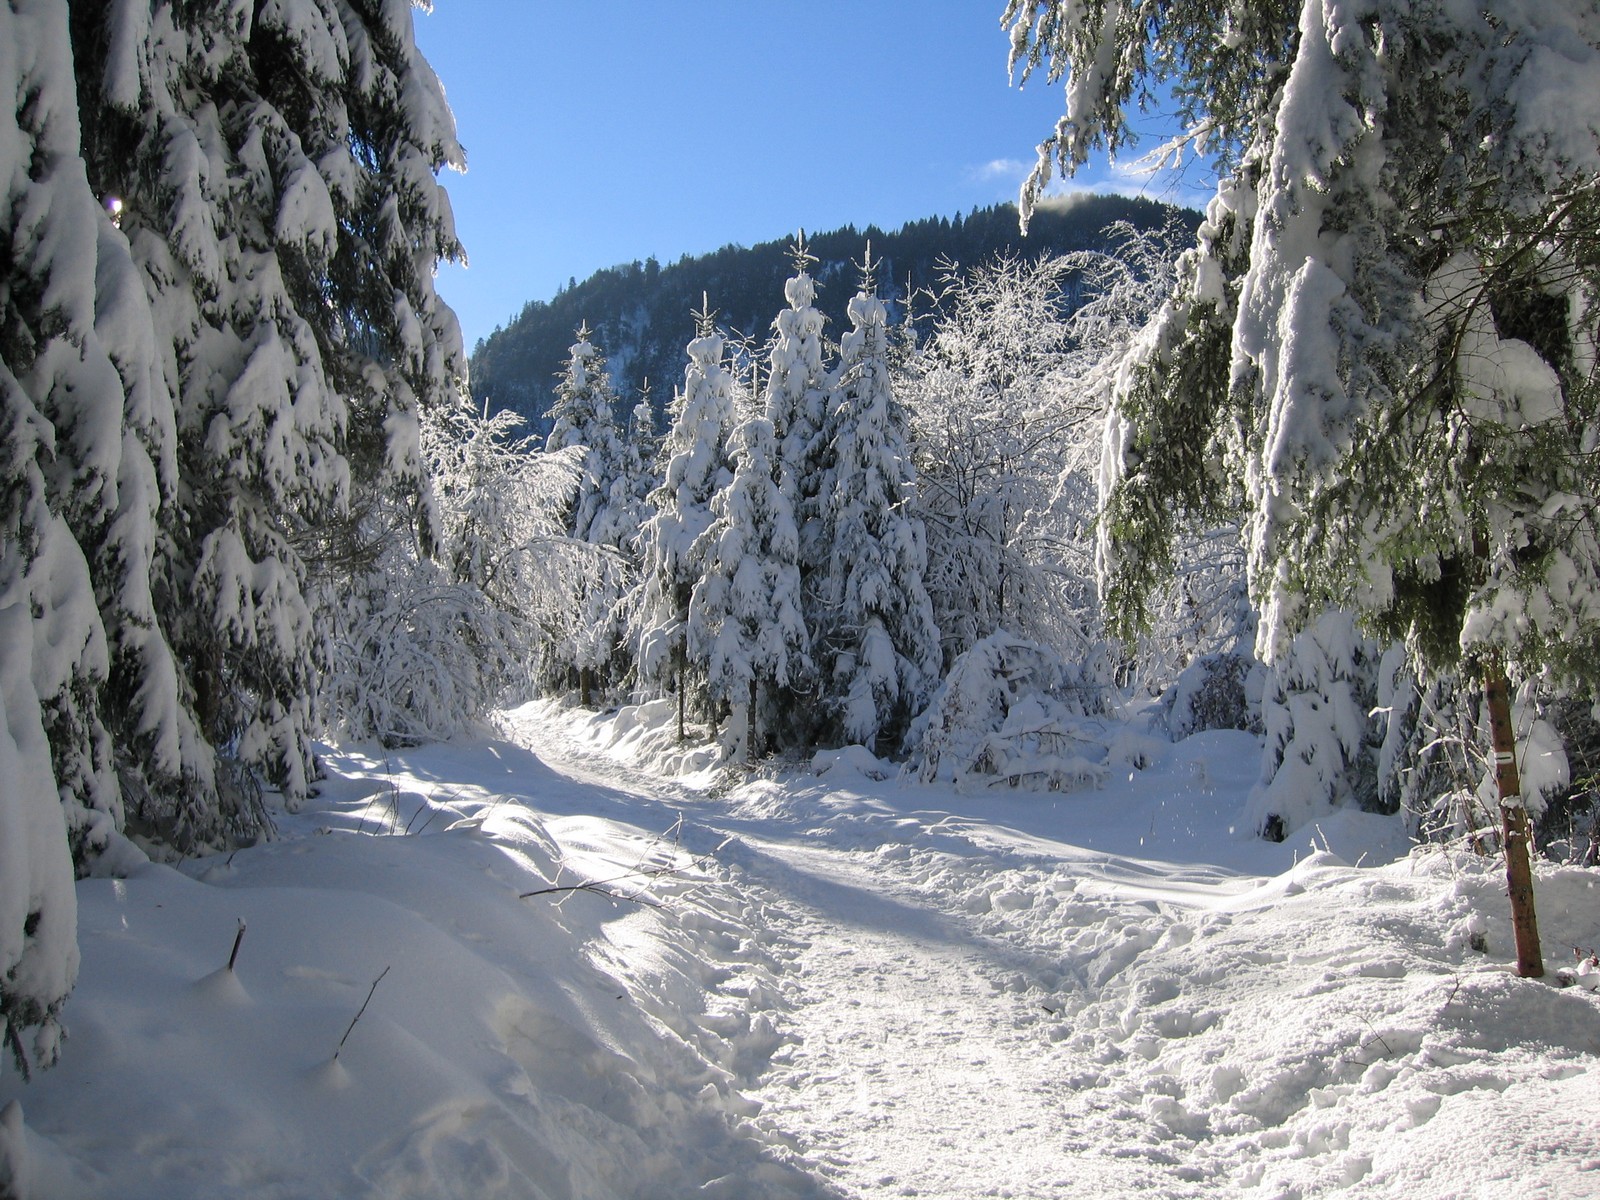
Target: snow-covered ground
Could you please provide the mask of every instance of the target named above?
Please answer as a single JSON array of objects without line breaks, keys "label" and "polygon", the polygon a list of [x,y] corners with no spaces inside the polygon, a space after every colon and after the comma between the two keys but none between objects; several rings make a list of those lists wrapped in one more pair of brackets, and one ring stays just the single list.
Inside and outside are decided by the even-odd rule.
[{"label": "snow-covered ground", "polygon": [[[661,774],[644,727],[538,705],[505,714],[505,736],[388,753],[336,749],[314,810],[283,819],[279,840],[232,855],[79,884],[82,967],[61,1065],[25,1084],[7,1067],[0,1102],[21,1099],[27,1132],[0,1120],[0,1137],[25,1137],[32,1197],[472,1197],[605,1198],[1233,1196],[1600,1196],[1600,998],[1591,990],[1516,979],[1499,864],[1434,850],[1407,854],[1392,822],[1348,813],[1280,846],[1229,830],[1260,762],[1258,742],[1243,733],[1197,734],[1091,793],[976,795],[875,774],[870,758],[843,756],[829,770],[726,779]],[[1600,943],[1600,871],[1544,868],[1538,878],[1541,927],[1551,968]],[[241,919],[246,927],[234,971],[224,969]]]}]

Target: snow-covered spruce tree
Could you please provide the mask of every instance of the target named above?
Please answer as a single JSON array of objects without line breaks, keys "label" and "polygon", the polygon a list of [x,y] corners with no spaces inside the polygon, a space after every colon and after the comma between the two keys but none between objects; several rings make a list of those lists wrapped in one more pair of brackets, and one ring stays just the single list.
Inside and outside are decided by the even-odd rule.
[{"label": "snow-covered spruce tree", "polygon": [[614,411],[615,401],[603,354],[594,344],[586,323],[578,329],[559,378],[550,412],[552,427],[546,441],[546,450],[553,452],[577,446],[584,447],[583,472],[568,518],[568,534],[585,541],[594,540],[595,522],[605,520],[602,511],[609,500],[611,483],[620,472],[624,451],[618,433]]},{"label": "snow-covered spruce tree", "polygon": [[[138,315],[109,304],[97,309],[97,281],[127,277],[127,251],[88,185],[78,152],[79,132],[66,7],[50,4],[0,5],[0,90],[14,98],[13,110],[0,118],[0,238],[7,251],[0,277],[0,1036],[20,1071],[30,1066],[22,1035],[32,1029],[32,1058],[48,1065],[59,1043],[58,1014],[77,976],[76,912],[69,824],[81,838],[115,813],[115,791],[98,694],[108,671],[108,647],[90,574],[98,540],[127,543],[134,554],[150,525],[153,495],[138,495],[136,478],[122,493],[125,389],[96,319],[130,321]],[[107,525],[121,511],[133,529],[107,537]],[[142,451],[135,441],[126,448],[131,459]],[[114,325],[105,331],[118,344]]]},{"label": "snow-covered spruce tree", "polygon": [[1381,647],[1358,632],[1351,614],[1330,610],[1293,638],[1288,648],[1277,656],[1267,677],[1261,704],[1266,741],[1261,777],[1246,805],[1245,822],[1260,835],[1275,840],[1342,805],[1373,809],[1379,806],[1379,772],[1380,724],[1375,717]]},{"label": "snow-covered spruce tree", "polygon": [[96,191],[123,199],[122,223],[149,296],[165,383],[174,399],[176,486],[162,511],[153,588],[161,628],[183,668],[176,686],[188,733],[178,773],[147,757],[126,764],[128,820],[149,834],[184,848],[258,834],[266,823],[254,780],[263,777],[295,805],[307,789],[321,644],[306,595],[314,570],[339,575],[364,565],[358,529],[379,495],[415,495],[421,485],[417,405],[447,395],[463,363],[456,321],[433,293],[432,267],[459,250],[436,170],[463,162],[438,82],[413,45],[409,7],[370,0],[300,0],[296,3],[189,5],[159,0],[153,4],[71,4],[89,181]]},{"label": "snow-covered spruce tree", "polygon": [[622,495],[614,506],[613,494],[623,475],[625,450],[616,426],[614,396],[604,358],[586,324],[579,328],[556,387],[546,451],[578,450],[583,456],[578,486],[565,515],[568,535],[596,548],[572,598],[573,620],[564,637],[551,641],[546,652],[547,686],[575,680],[583,705],[591,704],[595,690],[616,682],[624,672],[625,613],[622,602],[630,587],[631,562],[622,551],[637,532],[628,522],[638,516]]},{"label": "snow-covered spruce tree", "polygon": [[712,524],[711,499],[732,481],[727,445],[733,422],[733,380],[724,363],[724,340],[715,330],[708,304],[696,316],[697,336],[688,343],[684,385],[674,402],[673,422],[661,450],[665,461],[662,485],[652,494],[655,510],[642,532],[639,595],[633,611],[638,678],[644,686],[671,690],[679,699],[679,736],[683,737],[692,684],[687,639],[689,606],[694,586],[704,572],[701,537]]},{"label": "snow-covered spruce tree", "polygon": [[873,288],[869,246],[862,288],[847,306],[852,327],[841,340],[841,357],[822,431],[821,478],[809,516],[815,527],[803,592],[820,682],[822,737],[873,748],[883,734],[896,743],[937,683],[941,661],[939,634],[923,579],[926,563],[925,529],[917,510],[916,482],[907,442],[905,414],[893,392],[888,355],[887,310]]},{"label": "snow-covered spruce tree", "polygon": [[642,530],[650,514],[650,495],[660,483],[655,469],[662,442],[656,431],[654,410],[648,383],[643,388],[630,416],[623,440],[620,467],[612,483],[608,501],[609,521],[602,540],[619,548],[627,560],[636,565],[639,561]]},{"label": "snow-covered spruce tree", "polygon": [[809,678],[808,637],[801,610],[801,584],[798,563],[799,538],[791,505],[775,479],[777,446],[771,423],[765,417],[752,417],[739,426],[731,440],[734,471],[730,484],[711,498],[712,524],[694,548],[695,557],[704,563],[704,573],[693,588],[689,611],[688,642],[690,655],[705,663],[707,687],[712,701],[729,706],[729,761],[745,761],[761,752],[763,744],[794,700],[794,684]]},{"label": "snow-covered spruce tree", "polygon": [[823,332],[825,317],[814,306],[817,284],[808,271],[818,261],[807,251],[802,230],[790,252],[795,273],[784,283],[786,307],[774,320],[765,391],[765,416],[771,422],[778,445],[777,482],[802,524],[811,510],[820,481],[819,456],[822,451],[821,433],[829,392]]},{"label": "snow-covered spruce tree", "polygon": [[1502,790],[1501,814],[1522,973],[1542,974],[1506,675],[1546,675],[1590,691],[1600,662],[1600,541],[1596,529],[1596,313],[1600,280],[1600,11],[1551,0],[1455,5],[1378,0],[1234,6],[1015,0],[1008,8],[1014,58],[1072,71],[1066,113],[1023,197],[1031,202],[1053,166],[1083,163],[1092,146],[1126,139],[1125,104],[1134,91],[1170,78],[1195,132],[1219,135],[1234,152],[1180,286],[1120,379],[1105,481],[1103,584],[1131,617],[1163,568],[1173,514],[1232,504],[1248,518],[1250,588],[1262,614],[1257,644],[1269,659],[1326,606],[1346,608],[1405,640],[1432,671],[1465,664],[1484,681]]}]

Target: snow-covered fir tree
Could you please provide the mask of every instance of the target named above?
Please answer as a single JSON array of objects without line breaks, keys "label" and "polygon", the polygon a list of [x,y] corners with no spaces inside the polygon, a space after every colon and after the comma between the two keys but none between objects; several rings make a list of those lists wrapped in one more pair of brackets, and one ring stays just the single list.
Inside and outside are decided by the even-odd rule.
[{"label": "snow-covered fir tree", "polygon": [[295,804],[308,787],[320,643],[306,593],[313,570],[339,571],[358,546],[359,517],[379,493],[416,493],[421,484],[417,405],[448,394],[463,361],[457,324],[433,292],[432,266],[459,251],[436,170],[463,162],[438,82],[415,49],[406,6],[303,1],[264,6],[74,5],[72,31],[84,111],[83,151],[92,187],[122,200],[121,224],[143,277],[175,430],[176,485],[162,514],[152,587],[161,628],[183,668],[176,690],[184,713],[177,767],[145,755],[127,765],[128,819],[153,836],[184,846],[258,834],[266,821],[253,782],[263,777]]},{"label": "snow-covered fir tree", "polygon": [[626,613],[622,602],[630,589],[634,563],[629,544],[636,538],[638,511],[630,504],[623,478],[626,451],[615,422],[615,399],[603,355],[585,324],[578,331],[558,382],[551,416],[553,423],[545,444],[547,452],[572,450],[583,455],[578,487],[566,512],[566,529],[571,537],[594,548],[572,598],[572,622],[545,649],[549,685],[555,685],[574,675],[583,703],[590,703],[596,688],[609,686],[623,675]]},{"label": "snow-covered fir tree", "polygon": [[1515,785],[1506,676],[1545,672],[1591,694],[1600,652],[1600,467],[1593,452],[1600,382],[1593,314],[1600,299],[1600,264],[1592,253],[1600,217],[1600,13],[1555,0],[1417,5],[1396,0],[1217,6],[1012,0],[1013,59],[1072,73],[1067,111],[1023,196],[1029,203],[1054,166],[1083,163],[1092,146],[1126,140],[1125,101],[1153,77],[1172,78],[1193,137],[1220,138],[1229,166],[1171,300],[1122,373],[1108,439],[1102,578],[1121,609],[1137,619],[1142,598],[1167,569],[1174,515],[1232,508],[1247,520],[1250,589],[1261,611],[1257,645],[1271,659],[1326,607],[1346,608],[1406,642],[1430,671],[1454,669],[1463,652],[1490,697],[1506,795],[1502,808],[1521,971],[1540,974],[1525,853],[1526,814]]},{"label": "snow-covered fir tree", "polygon": [[687,629],[691,594],[705,567],[697,546],[712,522],[711,499],[732,480],[727,445],[734,421],[734,381],[724,362],[724,339],[717,333],[708,303],[696,315],[697,336],[688,343],[684,385],[673,404],[673,422],[661,449],[665,462],[662,485],[652,494],[655,510],[641,534],[641,583],[633,617],[639,680],[649,686],[668,687],[679,697],[680,717],[685,716],[691,684],[688,678]]},{"label": "snow-covered fir tree", "polygon": [[730,484],[711,498],[712,524],[694,548],[695,557],[704,563],[703,574],[693,588],[689,611],[688,652],[705,665],[707,687],[712,700],[729,706],[729,759],[742,762],[762,751],[764,742],[794,704],[797,687],[809,679],[808,636],[803,617],[798,562],[799,540],[792,507],[776,479],[777,445],[771,423],[765,417],[752,417],[739,426],[731,439],[734,470]]},{"label": "snow-covered fir tree", "polygon": [[802,231],[791,250],[795,273],[785,282],[786,307],[775,319],[765,387],[765,415],[772,425],[779,449],[777,471],[778,485],[802,522],[820,484],[818,457],[822,450],[821,433],[829,392],[823,331],[825,317],[814,306],[817,284],[808,271],[817,261],[806,249]]},{"label": "snow-covered fir tree", "polygon": [[1287,651],[1277,656],[1266,678],[1261,711],[1267,739],[1260,780],[1246,803],[1245,820],[1253,830],[1275,841],[1340,806],[1379,807],[1378,751],[1382,739],[1375,714],[1382,647],[1360,634],[1351,614],[1330,610],[1295,637]]},{"label": "snow-covered fir tree", "polygon": [[[14,109],[0,117],[0,236],[8,250],[0,284],[0,782],[0,1034],[19,1069],[54,1059],[59,1039],[59,1012],[77,976],[76,911],[68,822],[85,832],[96,804],[114,810],[114,787],[97,694],[108,672],[107,645],[88,562],[95,548],[80,544],[72,522],[90,518],[82,533],[92,536],[118,510],[124,386],[96,327],[97,273],[127,275],[128,254],[85,180],[78,144],[78,118],[65,5],[0,6],[0,91],[13,97]],[[153,497],[146,495],[144,509],[127,515],[148,531]]]},{"label": "snow-covered fir tree", "polygon": [[823,427],[820,485],[807,513],[816,536],[802,547],[806,610],[820,679],[822,736],[873,747],[883,733],[898,739],[937,683],[940,661],[939,635],[923,580],[926,563],[925,531],[917,510],[915,477],[907,443],[905,415],[892,390],[886,305],[874,294],[869,246],[864,285],[847,307],[852,327],[841,340],[841,358]]},{"label": "snow-covered fir tree", "polygon": [[615,400],[604,356],[592,340],[592,335],[586,324],[580,327],[563,367],[549,415],[553,425],[545,443],[547,452],[578,446],[584,447],[583,472],[567,525],[570,535],[585,541],[606,540],[596,537],[596,523],[608,524],[604,509],[609,502],[611,485],[620,472],[624,453],[614,414]]},{"label": "snow-covered fir tree", "polygon": [[655,416],[649,388],[646,383],[631,413],[622,441],[619,468],[611,484],[608,502],[609,529],[602,531],[602,540],[617,547],[629,561],[638,564],[642,530],[650,514],[650,496],[659,484],[656,467],[661,445],[655,426]]}]

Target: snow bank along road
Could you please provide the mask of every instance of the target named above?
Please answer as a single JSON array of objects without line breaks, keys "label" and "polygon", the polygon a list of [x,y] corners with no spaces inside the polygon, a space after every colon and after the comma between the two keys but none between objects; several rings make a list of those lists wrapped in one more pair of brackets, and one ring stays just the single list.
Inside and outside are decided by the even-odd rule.
[{"label": "snow bank along road", "polygon": [[[0,1128],[23,1153],[33,1200],[503,1197],[536,1200],[789,1200],[850,1197],[1309,1197],[1600,1196],[1600,1005],[1594,992],[1514,979],[1502,878],[1495,863],[1394,845],[1391,822],[1347,814],[1279,847],[1228,831],[1259,759],[1247,736],[1215,732],[1152,751],[1152,763],[1088,794],[962,794],[892,779],[848,754],[828,769],[711,785],[707,776],[668,781],[638,713],[608,720],[535,705],[506,715],[506,737],[388,754],[334,751],[318,810],[285,819],[280,840],[227,857],[79,884],[83,973],[67,1014],[72,1036],[61,1064],[28,1084],[0,1075],[0,1106],[19,1098],[28,1126]],[[1547,868],[1538,878],[1541,923],[1550,959],[1600,943],[1600,872]],[[222,970],[240,918],[248,924],[236,972]]]}]

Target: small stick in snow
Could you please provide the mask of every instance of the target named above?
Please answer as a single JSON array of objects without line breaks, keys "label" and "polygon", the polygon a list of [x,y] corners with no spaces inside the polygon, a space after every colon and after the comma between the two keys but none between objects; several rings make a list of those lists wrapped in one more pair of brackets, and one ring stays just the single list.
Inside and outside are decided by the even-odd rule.
[{"label": "small stick in snow", "polygon": [[572,885],[553,885],[518,894],[519,900],[536,896],[584,891],[655,907],[662,907],[658,903],[635,896],[610,891],[607,885],[637,879],[648,879],[686,875],[690,870],[703,869],[732,840],[731,836],[726,838],[712,851],[686,864],[670,864],[652,868],[638,867],[604,879],[586,881]]},{"label": "small stick in snow", "polygon": [[378,985],[391,969],[392,964],[386,966],[372,984],[367,997],[353,1019],[340,1040],[333,1056],[333,1061],[337,1061],[344,1045],[359,1020],[366,1010]]},{"label": "small stick in snow", "polygon": [[229,973],[234,972],[236,962],[247,925],[243,918],[238,918],[238,927],[226,968]]}]

